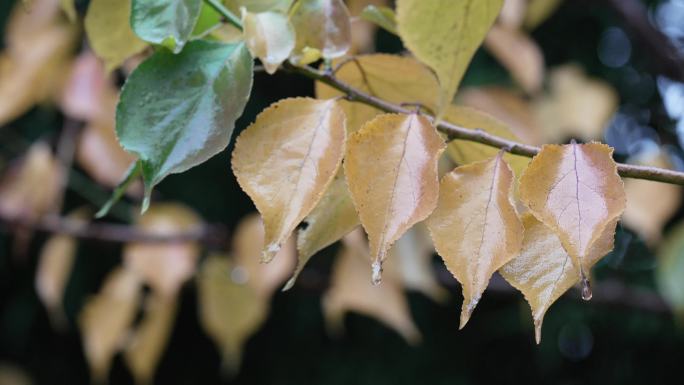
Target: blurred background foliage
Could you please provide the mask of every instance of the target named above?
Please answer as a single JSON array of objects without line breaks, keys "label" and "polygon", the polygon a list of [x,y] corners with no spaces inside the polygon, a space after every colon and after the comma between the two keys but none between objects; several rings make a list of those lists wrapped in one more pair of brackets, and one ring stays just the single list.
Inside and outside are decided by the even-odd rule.
[{"label": "blurred background foliage", "polygon": [[[592,302],[582,303],[576,290],[564,295],[546,315],[542,343],[536,347],[528,306],[522,297],[499,279],[487,292],[467,328],[458,331],[459,288],[436,258],[431,263],[451,296],[441,304],[416,291],[408,291],[410,314],[423,339],[411,346],[396,332],[373,318],[353,312],[344,317],[345,332],[333,335],[326,327],[321,300],[328,288],[339,243],[326,249],[308,265],[294,289],[285,293],[266,287],[268,316],[246,341],[239,370],[227,376],[220,349],[206,333],[199,316],[198,280],[189,280],[178,289],[176,315],[153,378],[157,384],[446,384],[543,382],[561,384],[588,383],[678,383],[678,369],[684,349],[684,333],[679,315],[684,307],[684,232],[677,228],[683,217],[680,189],[650,182],[626,181],[636,183],[630,203],[638,206],[618,228],[615,250],[595,267],[597,289]],[[630,26],[635,20],[620,15],[614,1],[568,0],[529,34],[542,51],[547,73],[541,90],[525,93],[489,49],[479,49],[464,81],[462,98],[475,104],[489,101],[491,86],[508,93],[526,108],[513,107],[512,114],[544,117],[544,108],[550,108],[552,124],[541,123],[547,131],[532,132],[538,137],[563,142],[580,135],[552,125],[566,123],[560,116],[586,117],[605,105],[609,115],[599,119],[598,137],[616,148],[617,160],[668,166],[684,171],[684,87],[665,65],[654,52],[668,47],[649,47]],[[39,231],[31,234],[10,221],[2,220],[0,238],[0,384],[85,384],[91,382],[80,318],[88,299],[100,291],[104,280],[130,250],[130,245],[89,239],[79,240],[72,270],[65,286],[62,318],[47,310],[35,287],[39,258],[50,235]],[[238,226],[255,208],[239,187],[228,166],[232,143],[228,150],[185,173],[168,177],[157,189],[156,202],[179,202],[193,209],[205,222],[220,225],[231,239],[238,231]],[[37,104],[0,126],[0,166],[6,186],[19,158],[36,142],[57,150],[65,131],[75,124],[55,102]],[[256,73],[255,84],[244,115],[237,122],[235,136],[250,123],[261,110],[281,98],[315,93],[312,81],[284,72],[271,75]],[[79,160],[69,173],[62,212],[67,214],[85,205],[94,210],[107,199],[111,185],[95,182],[92,169]],[[684,0],[653,0],[642,3],[648,12],[642,19],[668,36],[673,47],[684,49]],[[111,384],[133,383],[134,377],[123,354],[115,354],[108,377]],[[394,53],[402,51],[400,39],[380,29],[374,37],[376,51]],[[130,222],[138,201],[134,194],[118,206],[113,221]],[[591,102],[587,110],[572,110],[576,98],[568,95],[577,83]],[[0,3],[0,31],[4,31],[17,0],[5,0]],[[0,84],[2,104],[20,92]],[[76,0],[76,11],[83,17],[88,0]],[[87,42],[81,34],[72,54],[85,49]],[[48,188],[49,180],[38,178],[31,189]],[[67,79],[71,68],[66,66],[53,75]],[[134,313],[134,325],[142,322],[144,310]],[[125,71],[114,72],[117,84],[122,84]],[[2,83],[16,75],[0,72]],[[17,87],[35,88],[44,84],[29,83]],[[148,286],[143,294],[149,299],[153,294]],[[598,89],[586,84],[598,80]]]}]

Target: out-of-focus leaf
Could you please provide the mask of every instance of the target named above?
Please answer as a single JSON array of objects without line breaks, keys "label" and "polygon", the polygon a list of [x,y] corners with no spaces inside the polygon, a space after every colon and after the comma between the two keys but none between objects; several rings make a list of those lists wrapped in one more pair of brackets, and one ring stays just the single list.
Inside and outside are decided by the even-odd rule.
[{"label": "out-of-focus leaf", "polygon": [[440,100],[437,116],[441,119],[442,113],[451,102],[472,57],[481,44],[500,11],[503,0],[467,0],[455,2],[451,0],[397,0],[397,19],[399,35],[407,48],[422,62],[431,67],[435,72],[441,84]]},{"label": "out-of-focus leaf", "polygon": [[[657,244],[661,240],[663,228],[667,222],[675,213],[682,203],[682,187],[676,185],[636,179],[624,179],[624,186],[627,203],[622,219],[623,223],[628,227],[634,230],[651,245]],[[629,163],[668,169],[672,169],[672,165],[669,161],[666,154],[656,147],[652,150],[641,154],[629,160]]]},{"label": "out-of-focus leaf", "polygon": [[382,285],[378,286],[373,286],[370,281],[371,275],[366,263],[369,257],[362,231],[358,230],[345,236],[342,249],[334,264],[330,287],[323,297],[323,310],[329,329],[334,333],[339,333],[343,327],[344,315],[351,310],[378,320],[395,330],[408,342],[412,344],[418,343],[421,337],[411,317],[408,304],[400,283],[388,273]]},{"label": "out-of-focus leaf", "polygon": [[498,23],[507,28],[512,29],[518,29],[521,25],[525,16],[528,0],[505,0],[502,7],[498,19]]},{"label": "out-of-focus leaf", "polygon": [[58,199],[63,181],[63,172],[58,162],[54,157],[48,145],[42,142],[37,142],[31,146],[21,163],[9,171],[0,184],[0,212],[3,218],[12,219],[36,219],[54,208]]},{"label": "out-of-focus leaf", "polygon": [[[194,275],[201,248],[196,242],[152,243],[141,243],[128,243],[123,250],[125,268],[134,272],[159,295],[172,299],[185,281]],[[138,218],[136,228],[152,234],[171,236],[177,234],[195,230],[202,225],[201,220],[192,210],[179,204],[164,203],[152,206],[148,213]]]},{"label": "out-of-focus leaf", "polygon": [[297,238],[297,246],[298,260],[296,270],[285,286],[283,290],[287,290],[291,288],[304,267],[313,255],[342,238],[360,224],[353,201],[350,195],[343,173],[339,172],[317,205],[304,220],[306,227],[298,231]]},{"label": "out-of-focus leaf", "polygon": [[58,2],[54,0],[38,0],[33,3],[28,12],[24,5],[17,2],[8,21],[5,37],[5,50],[0,56],[0,127],[20,116],[35,104],[56,96],[64,80],[64,74],[77,39],[78,27],[64,19]]},{"label": "out-of-focus leaf", "polygon": [[240,365],[242,347],[253,333],[258,330],[267,317],[268,311],[268,302],[262,297],[249,285],[243,282],[240,276],[240,271],[236,272],[233,264],[225,257],[215,255],[207,258],[202,265],[201,271],[198,276],[199,314],[200,323],[206,332],[219,347],[223,358],[224,369],[235,372]]},{"label": "out-of-focus leaf", "polygon": [[102,383],[106,379],[113,357],[120,349],[135,317],[141,297],[141,283],[134,273],[122,268],[118,268],[110,273],[98,294],[88,299],[79,317],[78,322],[84,346],[84,352],[90,368],[93,381]]},{"label": "out-of-focus leaf", "polygon": [[136,36],[132,30],[129,22],[131,11],[131,1],[111,0],[91,0],[85,18],[85,29],[90,45],[97,56],[104,60],[108,72],[120,66],[126,59],[143,50],[148,45]]},{"label": "out-of-focus leaf", "polygon": [[103,65],[92,52],[88,51],[79,55],[74,62],[60,99],[60,106],[65,114],[75,119],[86,121],[108,121],[113,123],[115,101],[117,96],[114,87],[109,81]]},{"label": "out-of-focus leaf", "polygon": [[684,280],[681,279],[684,274],[684,226],[680,223],[667,234],[662,244],[658,250],[658,260],[656,274],[656,280],[659,292],[680,318],[684,315]]},{"label": "out-of-focus leaf", "polygon": [[30,376],[21,369],[13,365],[4,362],[0,364],[0,384],[5,385],[32,385],[33,383],[31,380]]},{"label": "out-of-focus leaf", "polygon": [[441,179],[439,204],[427,222],[436,250],[444,261],[447,268],[462,285],[463,301],[460,322],[460,329],[465,326],[488,284],[493,273],[506,263],[518,255],[522,246],[523,236],[523,227],[515,209],[512,195],[514,175],[500,154],[493,158],[457,168]]},{"label": "out-of-focus leaf", "polygon": [[281,13],[273,12],[251,13],[243,9],[242,16],[242,21],[244,29],[245,42],[252,55],[260,59],[267,73],[273,74],[277,69],[290,55],[295,46],[295,31],[287,16]]},{"label": "out-of-focus leaf", "polygon": [[607,226],[616,221],[625,209],[625,194],[622,180],[618,175],[616,165],[612,158],[613,149],[601,143],[579,144],[573,143],[568,145],[545,145],[533,159],[521,177],[519,190],[521,200],[537,218],[557,234],[564,248],[568,253],[582,280],[583,296],[587,299],[591,297],[589,282],[589,272],[594,262],[591,253]]},{"label": "out-of-focus leaf", "polygon": [[513,77],[527,93],[533,94],[540,90],[544,76],[544,59],[541,51],[538,45],[526,34],[516,29],[512,29],[499,25],[494,25],[488,34],[485,40],[485,45],[490,52],[500,61],[503,66],[507,68]]},{"label": "out-of-focus leaf", "polygon": [[[519,255],[502,267],[499,271],[503,278],[523,293],[531,308],[535,327],[535,338],[538,345],[541,340],[541,329],[544,316],[549,307],[564,293],[571,287],[578,282],[579,272],[570,259],[556,234],[548,227],[534,218],[532,214],[528,213],[523,216],[522,220],[525,230],[522,249]],[[617,220],[608,225],[595,243],[588,257],[591,266],[613,249],[613,242]]]},{"label": "out-of-focus leaf", "polygon": [[235,14],[240,14],[240,7],[245,7],[250,12],[258,13],[259,12],[274,12],[287,13],[291,6],[294,0],[224,0],[225,5]]},{"label": "out-of-focus leaf", "polygon": [[70,22],[75,22],[77,18],[77,12],[75,6],[75,1],[77,0],[60,0],[60,5],[63,11],[67,16]]},{"label": "out-of-focus leaf", "polygon": [[439,188],[437,169],[438,160],[445,147],[444,142],[428,119],[421,115],[383,114],[366,123],[361,129],[350,135],[347,146],[344,167],[348,185],[361,222],[369,237],[374,284],[381,283],[381,265],[393,243],[403,235],[411,226],[427,217],[436,206]]},{"label": "out-of-focus leaf", "polygon": [[[336,77],[347,84],[367,93],[394,103],[419,103],[434,111],[438,105],[439,85],[433,73],[426,67],[411,57],[383,54],[360,55],[352,61],[345,63],[336,73]],[[382,112],[364,104],[341,100],[340,102],[346,114],[349,132],[355,132],[365,123]],[[319,82],[316,85],[316,94],[318,98],[330,98],[343,95],[341,92]]]},{"label": "out-of-focus leaf", "polygon": [[318,49],[324,59],[332,59],[342,56],[349,50],[351,43],[351,26],[349,12],[342,0],[300,0],[294,5],[294,9],[290,19],[296,31],[296,44],[293,57],[294,62],[301,62],[302,53],[305,48]]},{"label": "out-of-focus leaf", "polygon": [[[485,113],[472,108],[452,105],[446,109],[444,116],[444,120],[462,127],[470,129],[479,129],[497,136],[517,142],[521,140],[503,123]],[[458,140],[453,140],[448,144],[447,151],[450,157],[459,165],[463,165],[491,158],[497,154],[499,150],[490,146],[470,141]],[[511,166],[517,176],[521,175],[523,171],[527,166],[529,162],[529,158],[505,153],[504,158]]]},{"label": "out-of-focus leaf", "polygon": [[227,147],[232,133],[235,120],[240,116],[249,97],[252,84],[252,59],[243,43],[227,44],[197,40],[189,43],[181,53],[176,55],[164,50],[158,51],[139,66],[129,77],[123,89],[117,111],[116,133],[123,148],[137,155],[142,163],[142,173],[145,184],[146,195],[143,211],[149,203],[152,188],[169,174],[182,172],[205,161]]},{"label": "out-of-focus leaf", "polygon": [[362,18],[368,21],[376,24],[389,32],[393,34],[398,34],[396,23],[396,17],[394,12],[391,8],[382,6],[378,7],[374,5],[368,5],[361,14]]},{"label": "out-of-focus leaf", "polygon": [[173,298],[169,298],[153,293],[145,301],[144,317],[133,333],[124,350],[124,356],[137,384],[151,384],[158,364],[166,346],[172,330],[177,310],[177,301]]},{"label": "out-of-focus leaf", "polygon": [[[76,256],[77,246],[77,239],[67,235],[57,234],[51,236],[43,246],[39,256],[38,266],[36,270],[35,286],[38,296],[48,311],[53,325],[60,327],[63,326],[66,320],[62,306],[62,302],[65,290],[73,265]],[[78,210],[69,215],[69,219],[80,220],[85,220],[88,215],[88,210]]]},{"label": "out-of-focus leaf", "polygon": [[279,101],[260,113],[255,122],[242,132],[236,142],[232,157],[232,168],[242,189],[251,197],[264,220],[265,228],[265,246],[262,257],[264,261],[270,261],[300,222],[315,206],[336,174],[343,157],[345,136],[345,114],[335,100],[318,100],[307,98],[292,98]]},{"label": "out-of-focus leaf", "polygon": [[256,215],[250,215],[240,221],[233,238],[234,268],[236,274],[241,274],[242,281],[251,286],[259,296],[269,300],[273,294],[292,273],[295,266],[295,245],[292,237],[284,244],[273,261],[267,264],[261,263],[260,259],[264,246],[264,229],[262,220]]},{"label": "out-of-focus leaf", "polygon": [[221,23],[222,17],[220,13],[219,13],[205,1],[202,1],[200,12],[196,23],[192,32],[192,38],[199,38],[203,37],[209,33],[221,27]]},{"label": "out-of-focus leaf", "polygon": [[579,67],[568,65],[553,70],[549,75],[550,93],[536,100],[535,107],[537,118],[540,122],[545,134],[545,143],[553,142],[557,143],[565,140],[569,137],[576,137],[586,141],[602,138],[603,130],[614,113],[618,105],[618,97],[616,92],[606,83],[600,80],[588,78]]},{"label": "out-of-focus leaf", "polygon": [[131,27],[138,37],[147,42],[166,46],[175,53],[179,53],[190,38],[201,11],[203,0],[132,0],[132,5],[130,23]]},{"label": "out-of-focus leaf", "polygon": [[528,4],[526,14],[525,13],[524,25],[529,31],[535,28],[548,18],[556,10],[563,0],[528,0]]},{"label": "out-of-focus leaf", "polygon": [[351,46],[347,54],[351,56],[375,51],[375,47],[376,33],[378,28],[377,24],[365,19],[363,16],[364,9],[367,7],[374,7],[377,9],[388,9],[389,0],[347,0],[345,3],[351,16]]},{"label": "out-of-focus leaf", "polygon": [[432,258],[434,251],[433,245],[427,230],[422,224],[418,224],[405,233],[394,245],[389,252],[394,262],[388,265],[388,269],[393,267],[397,270],[394,274],[398,277],[405,288],[407,289],[419,291],[437,302],[443,302],[448,298],[449,292],[441,287],[436,280],[435,271],[432,265]]}]

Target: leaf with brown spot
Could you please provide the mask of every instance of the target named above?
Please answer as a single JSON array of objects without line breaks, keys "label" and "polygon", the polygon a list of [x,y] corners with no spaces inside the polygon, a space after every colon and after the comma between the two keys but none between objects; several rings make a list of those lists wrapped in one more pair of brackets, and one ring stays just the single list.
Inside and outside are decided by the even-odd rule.
[{"label": "leaf with brown spot", "polygon": [[[521,253],[498,271],[510,284],[523,293],[531,308],[535,329],[535,339],[538,344],[541,340],[541,331],[544,315],[551,305],[564,293],[579,281],[579,272],[572,262],[556,234],[549,228],[537,220],[532,214],[528,213],[523,216],[522,221],[525,232]],[[593,247],[588,258],[591,266],[612,250],[615,231],[617,220],[606,226],[604,231]]]},{"label": "leaf with brown spot", "polygon": [[539,220],[552,229],[558,236],[564,248],[569,254],[583,281],[583,286],[588,289],[588,276],[592,263],[592,249],[608,225],[615,221],[625,209],[625,194],[622,181],[618,175],[616,165],[612,158],[613,149],[601,143],[579,144],[574,143],[566,145],[545,145],[533,160],[521,177],[519,190],[521,200]]},{"label": "leaf with brown spot", "polygon": [[267,262],[273,258],[295,228],[310,212],[320,199],[337,172],[344,152],[345,132],[345,116],[341,108],[335,100],[318,100],[307,98],[289,98],[275,103],[260,113],[255,122],[242,132],[237,139],[232,156],[232,168],[241,187],[254,202],[264,221],[265,227],[265,246],[262,259]]},{"label": "leaf with brown spot", "polygon": [[[170,298],[174,298],[184,282],[194,275],[198,258],[200,254],[200,245],[196,242],[189,241],[187,242],[163,243],[131,243],[126,245],[123,252],[125,267],[134,272],[158,294]],[[195,230],[202,225],[201,218],[191,210],[183,205],[169,203],[153,205],[146,214],[138,218],[135,227],[152,234],[172,236],[176,234]]]},{"label": "leaf with brown spot", "polygon": [[374,283],[380,283],[381,265],[393,243],[403,235],[411,226],[427,217],[436,206],[439,192],[439,185],[437,164],[445,145],[434,127],[426,117],[416,114],[383,114],[368,122],[358,131],[350,135],[348,142],[344,168],[349,188],[361,222],[369,237]]},{"label": "leaf with brown spot", "polygon": [[308,261],[317,253],[340,239],[361,224],[343,174],[340,172],[330,185],[318,204],[304,220],[306,227],[297,232],[297,246],[298,260],[296,270],[283,289],[288,290],[293,286],[297,278]]},{"label": "leaf with brown spot", "polygon": [[497,157],[457,168],[441,179],[439,204],[427,222],[436,250],[444,261],[447,268],[461,284],[464,300],[461,313],[460,328],[465,326],[488,284],[493,273],[519,254],[523,239],[523,227],[515,209],[512,195],[513,191],[514,174],[499,152]]}]

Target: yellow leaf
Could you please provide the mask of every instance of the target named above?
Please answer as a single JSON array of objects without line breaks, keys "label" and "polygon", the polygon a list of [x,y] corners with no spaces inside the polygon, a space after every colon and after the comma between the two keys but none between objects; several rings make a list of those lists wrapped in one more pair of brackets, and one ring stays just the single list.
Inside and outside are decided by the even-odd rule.
[{"label": "yellow leaf", "polygon": [[[462,127],[470,129],[479,129],[496,136],[515,141],[521,141],[518,137],[510,131],[506,125],[493,117],[485,113],[469,107],[450,105],[445,112],[444,120]],[[450,157],[459,165],[463,165],[487,159],[497,155],[499,151],[497,148],[470,141],[458,140],[453,140],[448,144],[447,151]],[[520,175],[527,166],[529,162],[529,158],[505,153],[504,157],[511,166],[516,175]]]},{"label": "yellow leaf", "polygon": [[492,274],[506,263],[518,255],[522,245],[523,235],[523,227],[516,212],[512,196],[514,175],[500,153],[496,157],[457,168],[441,179],[439,204],[427,222],[436,250],[444,261],[447,268],[461,284],[464,299],[460,321],[460,329],[465,326],[488,284]]},{"label": "yellow leaf", "polygon": [[274,12],[250,13],[243,8],[242,13],[242,21],[244,29],[244,35],[246,44],[252,56],[258,57],[264,66],[267,73],[271,74],[275,73],[280,64],[288,58],[295,46],[295,33],[293,28],[286,15]]},{"label": "yellow leaf", "polygon": [[[538,344],[541,340],[541,329],[544,316],[549,307],[564,293],[579,281],[579,272],[562,246],[560,240],[552,230],[539,221],[531,214],[527,212],[522,219],[525,231],[522,249],[519,255],[500,269],[499,273],[513,286],[522,292],[530,305],[535,327],[535,339]],[[591,266],[613,249],[613,240],[617,221],[613,221],[606,228],[592,248],[589,258]]]},{"label": "yellow leaf", "polygon": [[358,131],[350,135],[348,142],[344,168],[350,191],[362,224],[369,237],[374,284],[378,284],[381,279],[381,265],[386,256],[388,250],[396,240],[414,224],[426,218],[432,211],[437,203],[439,186],[437,171],[438,160],[445,146],[443,141],[427,118],[417,114],[406,115],[400,114],[383,114],[368,122]]},{"label": "yellow leaf", "polygon": [[54,92],[61,87],[69,60],[76,43],[78,34],[78,27],[68,22],[62,17],[58,2],[53,0],[41,0],[33,3],[28,9],[23,4],[17,3],[9,19],[5,35],[6,49],[0,57],[0,126],[20,116],[35,104],[56,96]]},{"label": "yellow leaf", "polygon": [[313,255],[337,241],[358,226],[360,222],[346,183],[343,173],[339,173],[330,185],[318,204],[304,220],[306,227],[298,231],[297,238],[297,244],[298,260],[296,270],[285,286],[283,290],[287,290],[291,288],[304,267]]},{"label": "yellow leaf", "polygon": [[5,219],[23,219],[34,220],[55,208],[63,181],[63,174],[62,169],[53,155],[48,145],[42,142],[37,142],[30,147],[22,162],[5,176],[0,186],[0,212]]},{"label": "yellow leaf", "polygon": [[[40,299],[48,310],[51,320],[55,326],[60,327],[65,326],[66,319],[62,306],[62,302],[65,290],[73,265],[76,256],[77,246],[77,240],[71,236],[59,234],[53,235],[46,241],[41,250],[35,279],[36,291]],[[68,216],[69,219],[80,220],[85,220],[88,215],[88,210],[77,210]]]},{"label": "yellow leaf", "polygon": [[[413,58],[386,54],[372,54],[359,56],[343,65],[335,74],[338,79],[364,92],[397,104],[402,103],[419,103],[434,111],[438,105],[439,85],[433,73],[426,67]],[[365,123],[382,112],[364,104],[343,100],[339,102],[346,113],[349,132],[355,132]],[[316,82],[316,94],[318,98],[330,98],[343,95],[341,92],[322,83]]]},{"label": "yellow leaf", "polygon": [[263,254],[263,261],[270,261],[301,220],[314,208],[338,170],[344,152],[345,130],[345,118],[342,110],[335,100],[316,100],[308,98],[292,98],[279,101],[260,113],[255,122],[242,132],[237,139],[232,157],[232,168],[241,187],[253,200],[265,223],[265,248]]},{"label": "yellow leaf", "polygon": [[120,349],[134,319],[137,311],[141,296],[141,283],[133,273],[122,268],[118,268],[109,274],[100,292],[88,300],[82,310],[78,320],[84,346],[84,352],[91,370],[93,381],[102,383],[105,379],[114,356]]},{"label": "yellow leaf", "polygon": [[373,286],[370,281],[370,273],[365,262],[369,257],[362,232],[358,230],[345,236],[342,249],[336,259],[333,269],[330,287],[323,297],[323,310],[330,332],[339,333],[343,327],[344,315],[351,310],[376,319],[397,331],[409,344],[417,344],[421,338],[420,334],[413,322],[407,300],[400,284],[389,273],[381,286]]},{"label": "yellow leaf", "polygon": [[91,0],[84,20],[86,33],[91,46],[94,51],[105,63],[108,72],[118,67],[128,58],[143,50],[148,45],[136,36],[130,26],[131,1],[115,0]]},{"label": "yellow leaf", "polygon": [[570,137],[576,137],[586,141],[601,138],[605,127],[618,106],[618,95],[608,84],[600,80],[588,78],[580,68],[572,65],[568,65],[553,70],[549,76],[550,93],[537,99],[534,106],[537,117],[544,131],[546,143],[552,142],[556,143],[564,141]]},{"label": "yellow leaf", "polygon": [[[173,298],[185,281],[194,275],[201,248],[196,242],[154,243],[141,243],[128,243],[124,249],[124,264],[127,269],[133,271],[159,295]],[[136,228],[152,234],[172,236],[176,234],[195,230],[202,225],[201,220],[195,213],[188,208],[179,204],[159,204],[151,207],[145,215],[138,218]]]},{"label": "yellow leaf", "polygon": [[254,289],[257,294],[268,300],[270,299],[276,289],[291,275],[295,265],[295,247],[293,237],[289,238],[277,254],[276,258],[269,264],[260,263],[260,256],[264,247],[264,230],[261,218],[255,214],[250,214],[239,222],[233,239],[234,269],[235,278],[245,282]]},{"label": "yellow leaf", "polygon": [[[626,207],[622,219],[623,223],[628,227],[634,230],[652,246],[656,244],[661,240],[663,228],[670,218],[674,215],[681,204],[682,198],[682,187],[676,185],[636,179],[626,179],[624,185],[626,199],[629,203]],[[667,158],[667,154],[658,147],[632,158],[627,162],[641,165],[672,169],[672,165]]]},{"label": "yellow leaf", "polygon": [[351,44],[351,26],[349,12],[342,0],[299,0],[294,6],[290,19],[296,31],[296,45],[293,54],[293,60],[298,63],[303,50],[308,47],[319,50],[323,58],[332,59],[343,56],[349,49]]},{"label": "yellow leaf", "polygon": [[235,274],[234,266],[227,258],[215,255],[207,258],[202,265],[201,272],[198,276],[199,314],[200,323],[206,332],[220,348],[223,359],[225,369],[234,372],[239,367],[242,348],[250,336],[257,330],[266,319],[268,312],[268,302],[250,286],[235,280],[233,276],[239,278],[240,274]]},{"label": "yellow leaf", "polygon": [[445,0],[397,0],[397,19],[399,35],[407,48],[421,61],[434,70],[441,84],[440,101],[436,117],[441,118],[442,113],[451,102],[470,61],[496,19],[502,6],[503,0],[465,0],[461,1]]},{"label": "yellow leaf", "polygon": [[573,143],[568,145],[545,145],[531,163],[521,177],[519,190],[521,200],[537,218],[556,233],[579,273],[583,286],[583,297],[590,296],[588,272],[593,264],[591,250],[608,225],[615,221],[625,209],[625,194],[622,181],[618,175],[616,165],[612,158],[612,149],[606,145],[598,143],[582,144]]},{"label": "yellow leaf", "polygon": [[544,59],[541,51],[538,45],[532,40],[530,36],[518,30],[499,25],[494,25],[488,34],[485,40],[485,46],[502,65],[509,70],[514,80],[528,93],[533,94],[540,90],[544,77]]},{"label": "yellow leaf", "polygon": [[77,0],[60,0],[60,4],[63,11],[66,15],[70,22],[75,22],[77,18],[77,12],[75,6],[75,1]]},{"label": "yellow leaf", "polygon": [[151,384],[158,364],[161,358],[172,330],[177,310],[177,300],[173,298],[168,298],[152,293],[146,300],[143,319],[134,332],[124,351],[124,356],[137,384]]},{"label": "yellow leaf", "polygon": [[449,293],[437,283],[435,274],[435,270],[432,265],[432,259],[434,251],[434,247],[428,233],[427,229],[421,224],[417,224],[403,235],[394,245],[390,250],[391,259],[395,262],[387,264],[387,268],[397,270],[393,275],[398,277],[403,285],[406,289],[419,291],[437,302],[444,302],[448,297]]}]

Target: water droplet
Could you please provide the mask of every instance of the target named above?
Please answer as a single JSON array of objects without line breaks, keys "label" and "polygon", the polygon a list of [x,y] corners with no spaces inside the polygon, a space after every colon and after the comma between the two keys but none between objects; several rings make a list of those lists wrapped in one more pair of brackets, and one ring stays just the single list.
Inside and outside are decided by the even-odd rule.
[{"label": "water droplet", "polygon": [[372,265],[372,284],[374,285],[378,285],[381,283],[382,279],[382,266],[381,262],[374,262]]},{"label": "water droplet", "polygon": [[592,291],[590,283],[588,278],[584,277],[581,280],[581,296],[583,300],[587,301],[591,300],[592,296]]}]

